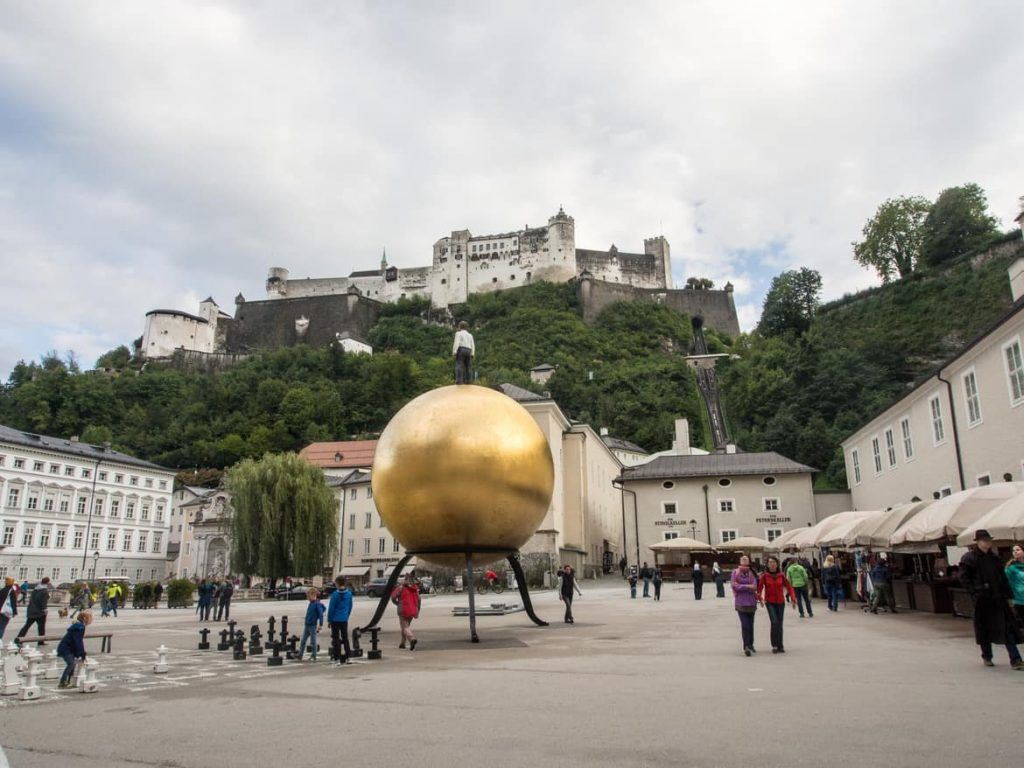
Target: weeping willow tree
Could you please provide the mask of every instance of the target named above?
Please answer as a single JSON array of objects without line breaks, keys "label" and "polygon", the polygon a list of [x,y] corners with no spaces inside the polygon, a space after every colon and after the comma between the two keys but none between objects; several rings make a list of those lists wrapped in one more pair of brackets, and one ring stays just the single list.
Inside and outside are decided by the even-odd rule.
[{"label": "weeping willow tree", "polygon": [[275,579],[287,576],[311,576],[320,574],[333,553],[336,539],[338,506],[334,493],[327,486],[323,472],[293,453],[267,454],[260,460],[246,459],[230,469],[227,475],[227,486],[232,493],[232,568],[246,575],[256,574]]}]

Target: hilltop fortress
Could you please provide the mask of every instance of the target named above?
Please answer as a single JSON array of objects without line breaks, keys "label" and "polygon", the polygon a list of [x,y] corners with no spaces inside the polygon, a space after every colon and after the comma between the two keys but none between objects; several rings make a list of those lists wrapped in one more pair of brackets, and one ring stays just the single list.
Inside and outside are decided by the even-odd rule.
[{"label": "hilltop fortress", "polygon": [[458,230],[434,242],[431,266],[403,268],[388,265],[385,254],[378,269],[351,272],[348,276],[293,279],[285,267],[271,267],[266,284],[267,299],[249,302],[239,293],[234,317],[226,313],[210,297],[200,304],[199,314],[159,309],[147,312],[144,336],[137,342],[139,355],[150,359],[168,357],[180,349],[187,352],[243,354],[253,350],[305,343],[317,345],[338,342],[348,346],[364,339],[378,317],[381,303],[416,297],[429,299],[434,309],[465,302],[470,295],[525,286],[537,281],[558,282],[578,281],[585,319],[590,321],[610,302],[624,300],[654,301],[703,320],[704,324],[733,335],[740,333],[730,284],[723,290],[673,290],[669,242],[662,236],[645,238],[643,253],[620,252],[614,244],[606,251],[576,248],[574,219],[561,209],[543,226],[490,235],[474,236],[467,230]]}]

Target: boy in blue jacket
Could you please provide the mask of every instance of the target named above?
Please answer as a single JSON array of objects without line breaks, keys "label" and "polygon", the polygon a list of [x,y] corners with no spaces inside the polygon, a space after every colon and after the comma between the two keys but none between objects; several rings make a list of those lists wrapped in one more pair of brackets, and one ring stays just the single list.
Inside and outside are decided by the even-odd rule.
[{"label": "boy in blue jacket", "polygon": [[[332,649],[331,654],[335,664],[342,664],[347,662],[351,652],[347,627],[353,604],[352,592],[346,587],[346,580],[342,575],[335,578],[336,590],[331,596],[327,611],[327,617],[331,630]],[[343,643],[345,650],[345,657],[341,656],[340,647]]]},{"label": "boy in blue jacket", "polygon": [[80,660],[84,661],[86,657],[86,652],[84,644],[84,636],[86,628],[92,621],[91,611],[85,610],[79,614],[77,621],[71,624],[57,647],[57,654],[65,661],[66,667],[60,679],[58,688],[65,689],[70,687],[70,679],[75,669],[76,661]]},{"label": "boy in blue jacket", "polygon": [[318,645],[316,636],[318,629],[322,628],[325,611],[323,604],[319,600],[317,588],[309,588],[306,593],[309,601],[304,622],[304,628],[298,652],[298,661],[302,660],[308,639],[310,644],[312,661],[316,661]]}]

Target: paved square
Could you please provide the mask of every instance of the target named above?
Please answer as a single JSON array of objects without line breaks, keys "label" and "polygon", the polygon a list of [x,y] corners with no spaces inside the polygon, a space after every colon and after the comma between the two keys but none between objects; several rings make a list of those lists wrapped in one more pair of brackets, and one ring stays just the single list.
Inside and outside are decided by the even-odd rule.
[{"label": "paved square", "polygon": [[[397,622],[392,609],[383,623],[383,660],[334,669],[324,662],[267,667],[264,656],[234,663],[229,652],[196,651],[198,624],[192,611],[124,611],[119,619],[97,619],[94,627],[115,629],[114,654],[101,656],[99,693],[55,692],[56,681],[41,681],[44,696],[34,703],[0,698],[0,742],[12,767],[207,766],[407,765],[604,766],[791,766],[1015,764],[1020,752],[1013,743],[1019,723],[1015,713],[1024,689],[1024,673],[1010,671],[1003,654],[994,670],[981,667],[969,621],[912,613],[889,616],[864,615],[855,603],[834,615],[821,608],[813,620],[786,613],[786,656],[769,653],[767,615],[757,615],[758,656],[747,659],[740,653],[739,628],[729,598],[695,602],[688,587],[666,584],[663,601],[629,600],[619,582],[588,583],[575,605],[576,625],[561,624],[561,606],[552,592],[535,595],[539,614],[553,622],[549,628],[533,628],[523,613],[479,619],[481,645],[467,643],[466,620],[451,617],[451,608],[466,601],[461,595],[425,598],[417,652],[399,651]],[[287,612],[292,632],[300,627],[303,603],[237,603],[231,610],[241,629]],[[154,649],[162,643],[171,648],[167,675],[153,675]],[[353,617],[364,622],[371,614],[372,601],[359,597]]]}]

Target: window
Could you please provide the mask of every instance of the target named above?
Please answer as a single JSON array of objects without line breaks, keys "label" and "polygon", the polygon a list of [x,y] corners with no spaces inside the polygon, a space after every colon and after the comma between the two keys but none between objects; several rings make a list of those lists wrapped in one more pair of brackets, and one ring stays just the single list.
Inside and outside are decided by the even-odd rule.
[{"label": "window", "polygon": [[950,496],[952,492],[950,485],[944,487],[939,490],[940,498]]},{"label": "window", "polygon": [[51,496],[49,496],[44,499],[44,511],[51,512],[54,510],[54,498]]},{"label": "window", "polygon": [[372,513],[368,512],[365,515],[365,523],[363,527],[368,528],[372,527]]},{"label": "window", "polygon": [[15,508],[19,506],[20,494],[20,490],[17,488],[10,488],[8,495],[7,506]]},{"label": "window", "polygon": [[392,543],[392,551],[397,554],[400,550],[400,544],[398,540],[394,539]]},{"label": "window", "polygon": [[366,538],[367,539],[363,539],[363,545],[364,543],[363,550],[364,554],[370,554],[370,539]]},{"label": "window", "polygon": [[373,495],[372,492],[372,487],[368,486],[367,485],[366,492],[366,497],[367,499],[371,499]]},{"label": "window", "polygon": [[56,464],[51,464],[49,468],[50,473],[53,474],[59,474],[60,472],[60,465]]},{"label": "window", "polygon": [[131,551],[132,535],[132,531],[123,531],[122,547],[122,551],[126,552]]},{"label": "window", "polygon": [[58,528],[56,534],[54,547],[58,549],[62,549],[65,547],[67,530],[66,528]]},{"label": "window", "polygon": [[78,549],[82,548],[84,537],[84,529],[76,528],[73,534],[72,549]]},{"label": "window", "polygon": [[874,470],[876,475],[881,473],[882,469],[882,463],[881,459],[879,438],[876,436],[871,439]]},{"label": "window", "polygon": [[762,479],[762,483],[766,486],[773,486],[776,482],[776,478],[773,476],[766,476]]},{"label": "window", "polygon": [[27,498],[26,508],[29,510],[36,510],[38,507],[38,495],[31,493]]},{"label": "window", "polygon": [[115,518],[119,516],[120,508],[120,500],[116,499],[112,499],[110,507],[110,517]]},{"label": "window", "polygon": [[896,452],[894,436],[892,428],[887,428],[884,433],[886,448],[886,456],[889,468],[891,469],[896,466]]},{"label": "window", "polygon": [[855,449],[851,451],[851,463],[853,472],[854,482],[856,484],[861,484],[861,472],[859,456],[859,451]]},{"label": "window", "polygon": [[974,368],[972,368],[963,375],[962,379],[969,427],[976,426],[982,422],[982,415],[978,387]]},{"label": "window", "polygon": [[351,489],[350,492],[350,499],[354,501],[357,497],[357,489]]},{"label": "window", "polygon": [[65,497],[61,497],[59,504],[59,511],[62,513],[67,513],[69,509],[69,500]]},{"label": "window", "polygon": [[159,487],[162,491],[167,489],[167,481],[165,480],[160,480],[159,483]]},{"label": "window", "polygon": [[912,460],[914,456],[914,449],[910,426],[910,422],[908,417],[904,417],[900,422],[901,434],[903,446],[904,458],[908,461]]},{"label": "window", "polygon": [[128,569],[126,568],[122,568],[120,572],[120,576],[123,578],[127,578],[128,573]]},{"label": "window", "polygon": [[87,498],[83,497],[78,497],[77,502],[76,510],[77,514],[84,515],[86,511]]},{"label": "window", "polygon": [[18,570],[18,579],[24,581],[28,576],[28,566],[20,566]]},{"label": "window", "polygon": [[765,528],[766,534],[766,539],[771,542],[780,537],[784,532],[782,528]]},{"label": "window", "polygon": [[929,401],[929,405],[933,432],[933,444],[937,446],[944,442],[945,438],[944,427],[942,416],[941,402],[937,395]]},{"label": "window", "polygon": [[35,572],[35,576],[36,580],[40,580],[44,577],[45,571],[44,567],[37,567]]},{"label": "window", "polygon": [[348,542],[347,549],[347,554],[349,555],[353,555],[354,553],[354,540],[350,539]]},{"label": "window", "polygon": [[732,482],[730,478],[719,478],[718,485],[723,488],[727,488],[731,486]]},{"label": "window", "polygon": [[148,504],[143,504],[141,507],[141,512],[140,519],[144,521],[149,521],[150,507]]},{"label": "window", "polygon": [[116,531],[109,531],[107,537],[106,550],[111,551],[116,550],[116,538],[117,534]]},{"label": "window", "polygon": [[674,488],[674,482],[672,481],[665,481],[662,483],[662,487],[667,490],[670,490]]},{"label": "window", "polygon": [[780,502],[779,498],[764,498],[764,512],[778,512],[780,509]]},{"label": "window", "polygon": [[386,539],[382,537],[378,539],[378,553],[383,555],[386,551]]},{"label": "window", "polygon": [[123,484],[124,480],[124,475],[122,474],[115,474],[114,478],[114,482],[116,483]]},{"label": "window", "polygon": [[0,466],[4,466],[5,464],[6,457],[4,455],[0,455]]},{"label": "window", "polygon": [[991,477],[989,473],[985,473],[987,474],[979,475],[976,479],[978,486],[983,486],[991,484]]},{"label": "window", "polygon": [[147,548],[148,538],[148,532],[144,531],[140,531],[138,536],[137,549],[136,547],[137,552],[145,552]]},{"label": "window", "polygon": [[735,511],[735,503],[734,499],[720,499],[718,502],[719,510],[717,510],[721,513],[731,513]]},{"label": "window", "polygon": [[107,481],[108,477],[108,473],[105,471],[100,471],[98,474],[98,480],[103,482]]},{"label": "window", "polygon": [[137,569],[136,570],[136,580],[140,580],[142,579],[143,569],[139,568]]},{"label": "window", "polygon": [[79,572],[77,567],[72,567],[70,570],[70,578],[73,582],[78,576],[78,572]]},{"label": "window", "polygon": [[58,566],[51,569],[51,580],[55,583],[59,581],[60,577],[61,570]]},{"label": "window", "polygon": [[352,530],[356,527],[356,516],[354,512],[349,515],[349,529]]},{"label": "window", "polygon": [[104,503],[102,499],[94,499],[93,506],[93,513],[96,515],[103,515]]},{"label": "window", "polygon": [[152,550],[150,550],[154,553],[159,553],[162,549],[162,532],[155,532],[153,537]]},{"label": "window", "polygon": [[735,540],[737,537],[737,530],[733,529],[724,529],[720,531],[720,539],[721,543],[725,544]]},{"label": "window", "polygon": [[101,531],[97,530],[93,530],[90,534],[90,549],[94,551],[99,548],[99,543],[100,539]]},{"label": "window", "polygon": [[4,565],[0,567],[0,579],[5,579],[8,574],[8,566]]},{"label": "window", "polygon": [[50,546],[50,542],[52,530],[51,526],[44,526],[41,531],[40,535],[40,539],[39,546],[42,548],[47,548]]},{"label": "window", "polygon": [[92,473],[91,469],[87,468],[81,468],[81,477],[85,479],[91,478]]},{"label": "window", "polygon": [[15,524],[8,524],[4,526],[2,542],[3,546],[12,546],[13,544],[15,533]]},{"label": "window", "polygon": [[152,478],[145,478],[144,483],[145,487],[148,488],[153,488],[154,486],[154,482]]},{"label": "window", "polygon": [[26,526],[23,532],[23,547],[33,547],[35,538],[35,526]]},{"label": "window", "polygon": [[138,476],[130,476],[129,481],[129,485],[133,486],[137,486],[139,480]]},{"label": "window", "polygon": [[673,515],[677,513],[677,506],[675,502],[662,502],[662,514]]},{"label": "window", "polygon": [[677,539],[679,535],[678,532],[670,531],[666,532],[663,532],[663,540],[668,541],[673,539]]},{"label": "window", "polygon": [[157,505],[156,510],[156,514],[155,518],[157,522],[162,522],[164,517],[164,505]]},{"label": "window", "polygon": [[1019,338],[1004,347],[1004,359],[1007,375],[1011,403],[1014,407],[1024,401],[1024,357],[1022,357],[1021,344]]},{"label": "window", "polygon": [[75,470],[75,468],[71,466],[66,466],[64,472],[65,476],[69,477],[74,476]]},{"label": "window", "polygon": [[40,461],[34,461],[33,464],[33,471],[40,472],[44,471],[44,463]]},{"label": "window", "polygon": [[126,503],[125,516],[126,519],[134,519],[135,515],[135,503],[130,501]]},{"label": "window", "polygon": [[24,460],[20,458],[15,458],[13,464],[14,469],[24,469]]},{"label": "window", "polygon": [[186,542],[185,545],[184,549],[185,555],[189,555],[190,553],[190,546],[191,542]]}]

